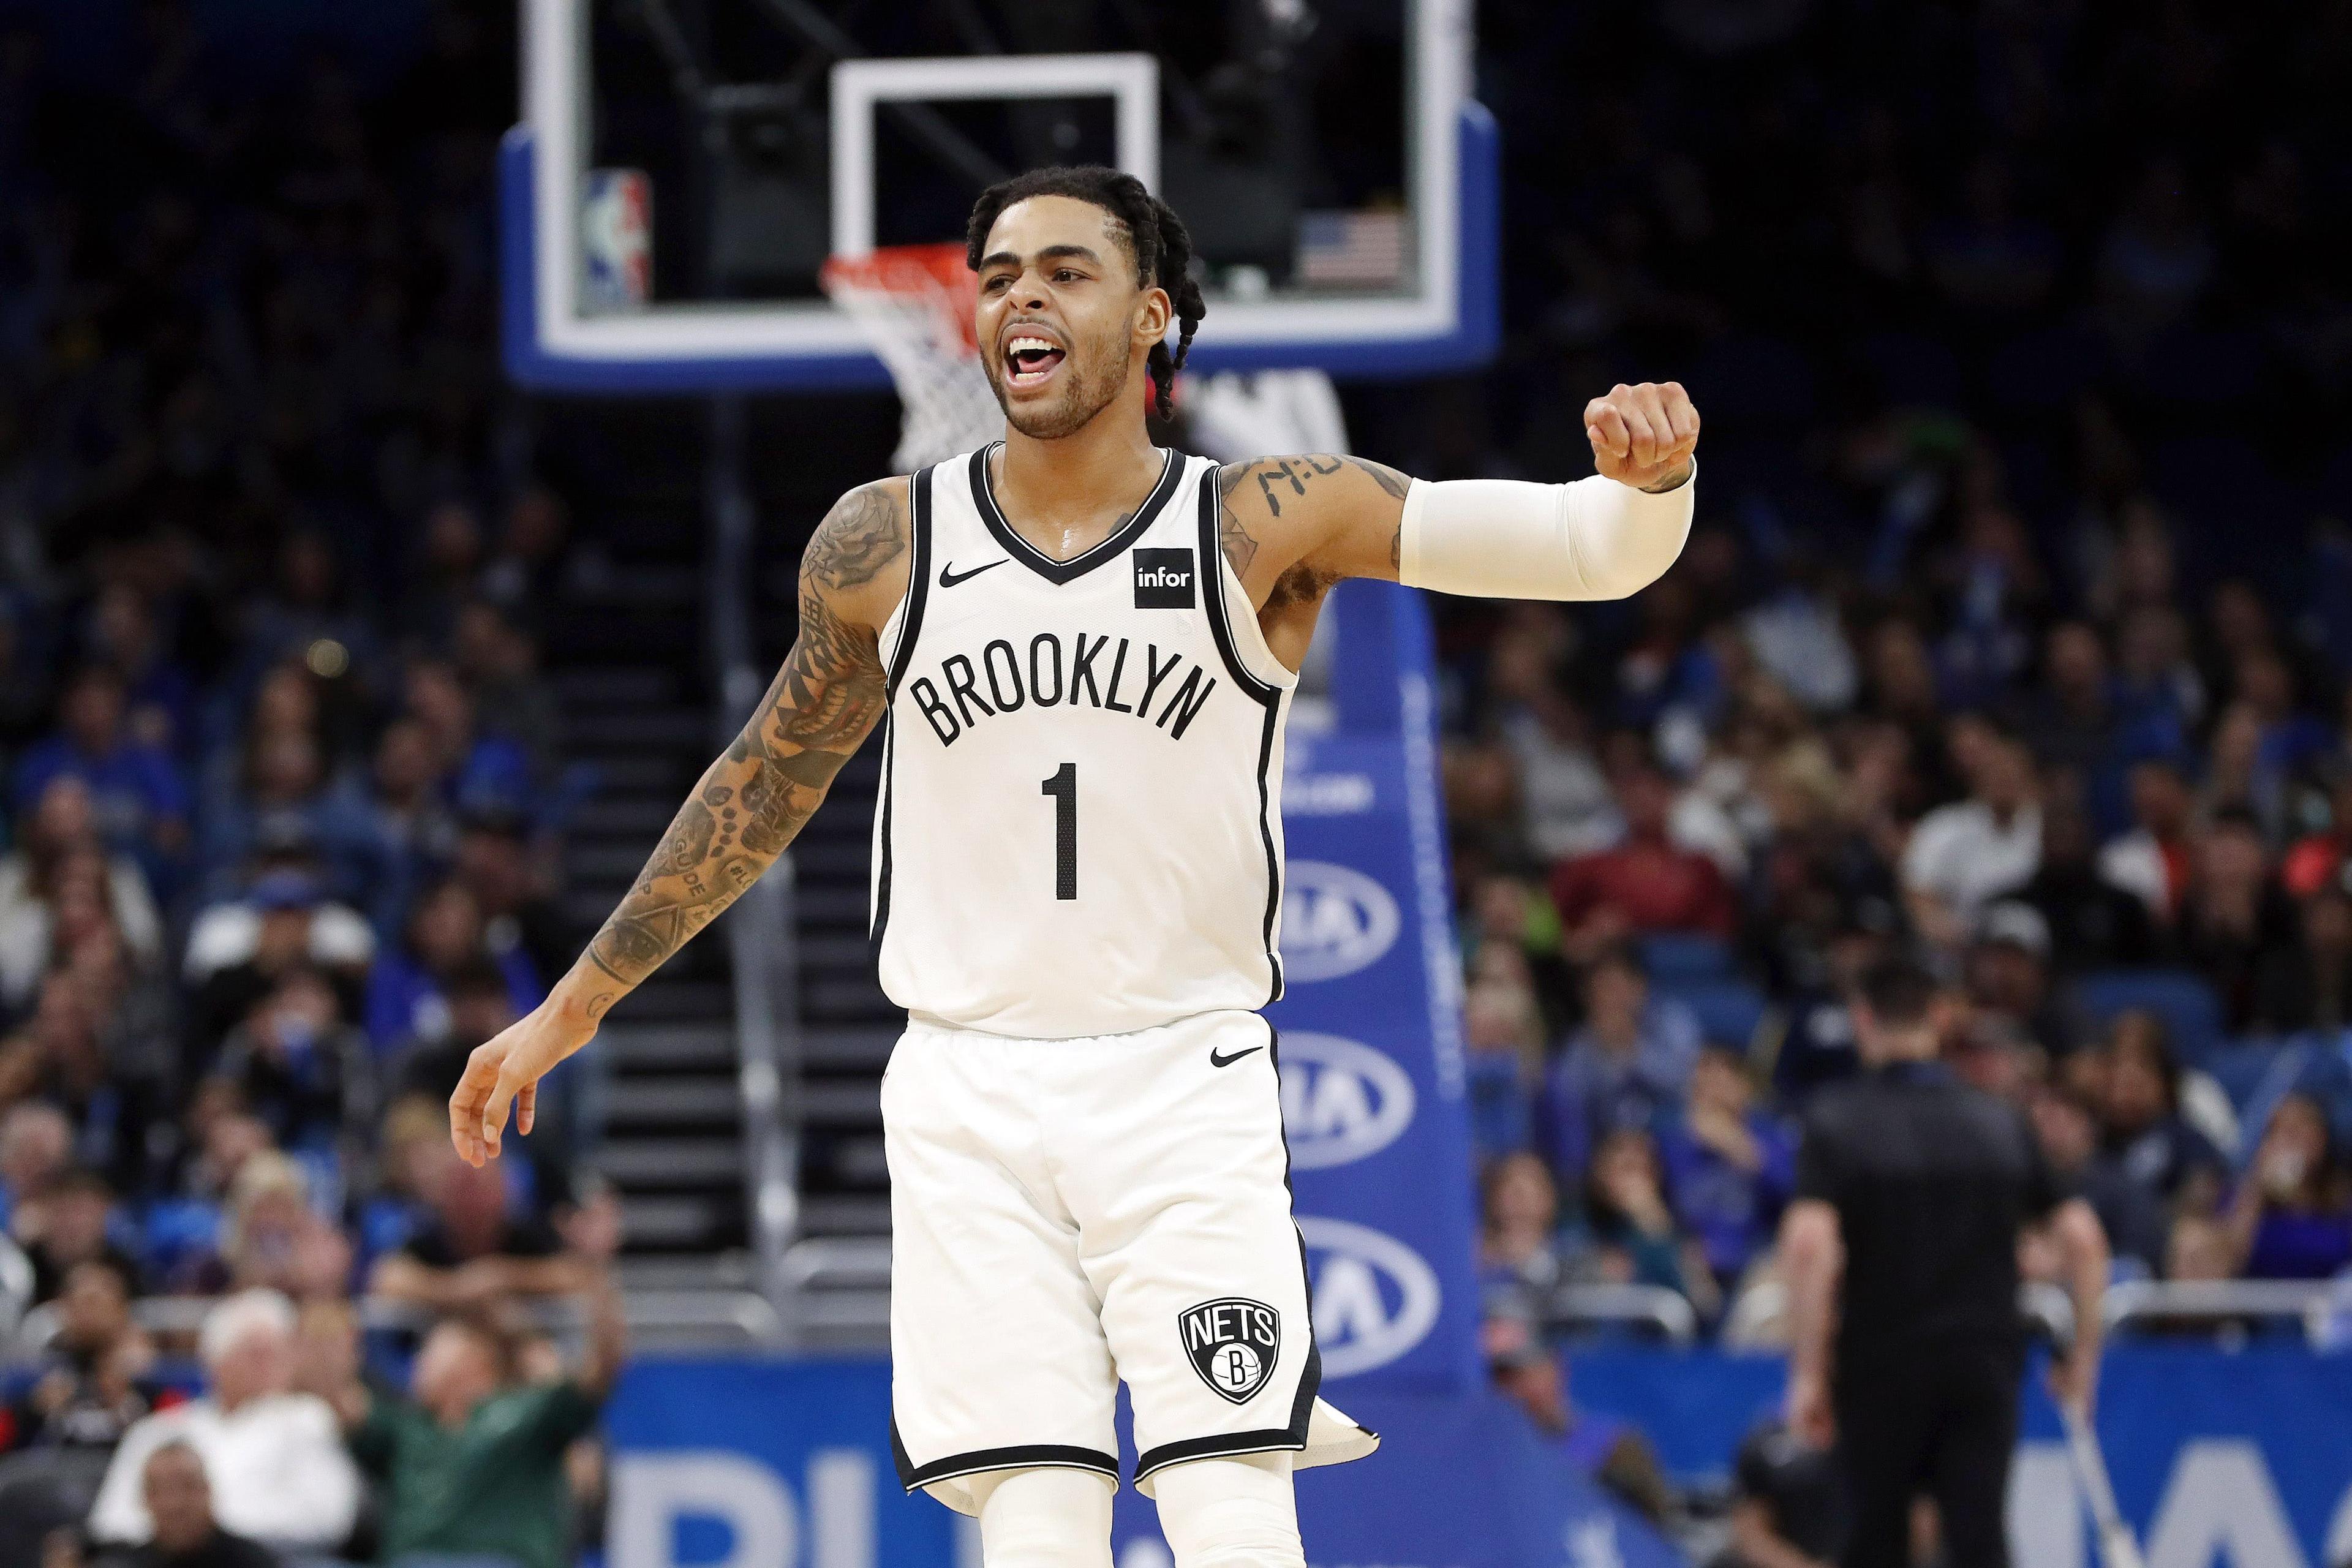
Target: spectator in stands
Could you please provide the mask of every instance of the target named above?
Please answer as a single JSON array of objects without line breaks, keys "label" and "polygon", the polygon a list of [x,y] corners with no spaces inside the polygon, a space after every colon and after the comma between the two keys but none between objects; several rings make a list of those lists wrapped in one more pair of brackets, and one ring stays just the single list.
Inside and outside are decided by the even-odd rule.
[{"label": "spectator in stands", "polygon": [[1842,1479],[1829,1452],[1805,1440],[1777,1418],[1763,1422],[1743,1440],[1733,1463],[1734,1493],[1729,1516],[1730,1541],[1709,1568],[1824,1568],[1840,1561],[1848,1527]]},{"label": "spectator in stands", "polygon": [[433,504],[410,537],[416,542],[412,584],[400,616],[402,629],[419,646],[439,648],[449,645],[462,605],[472,592],[481,566],[483,544],[479,515],[474,505],[460,497],[446,497]]},{"label": "spectator in stands", "polygon": [[307,967],[327,977],[339,992],[342,1014],[354,1016],[375,952],[374,932],[357,910],[324,897],[314,858],[299,841],[276,847],[242,899],[213,906],[199,916],[189,936],[182,975],[194,993],[189,1002],[188,1056],[198,1068],[212,1061],[222,1040],[293,970]]},{"label": "spectator in stands", "polygon": [[1948,951],[1957,951],[1968,941],[1984,904],[2025,886],[2040,868],[2042,814],[2032,757],[2020,743],[1980,718],[1965,716],[1951,724],[1948,746],[1957,770],[1969,782],[1969,798],[1928,812],[1919,822],[1903,856],[1901,880],[1912,920],[1925,939]]},{"label": "spectator in stands", "polygon": [[381,941],[391,942],[403,928],[415,898],[436,867],[454,859],[457,837],[457,818],[438,791],[436,758],[426,727],[414,719],[400,719],[386,726],[378,741],[370,771],[364,779],[354,774],[340,787],[339,817],[352,823],[352,849],[363,885],[373,890],[364,908]]},{"label": "spectator in stands", "polygon": [[2153,921],[2168,931],[2179,915],[2196,868],[2193,826],[2194,799],[2178,765],[2161,758],[2139,762],[2129,772],[2129,794],[2135,829],[2109,842],[2098,852],[2098,869],[2106,881],[2140,900]]},{"label": "spectator in stands", "polygon": [[1617,798],[1626,825],[1624,839],[1613,848],[1581,855],[1563,862],[1552,875],[1550,890],[1567,930],[1570,951],[1582,958],[1630,935],[1671,931],[1697,932],[1727,939],[1736,929],[1736,907],[1720,868],[1705,855],[1675,846],[1668,837],[1668,818],[1675,801],[1671,784],[1654,763],[1642,759],[1626,766],[1616,778]]},{"label": "spectator in stands", "polygon": [[[207,891],[217,897],[231,894],[262,844],[295,840],[329,847],[341,832],[335,800],[331,796],[320,742],[313,732],[254,733],[244,749],[236,786],[225,798],[210,803],[201,824],[196,854]],[[340,887],[338,892],[350,893],[362,889]]]},{"label": "spectator in stands", "polygon": [[184,1444],[199,1456],[211,1479],[213,1509],[222,1527],[279,1551],[331,1555],[350,1537],[361,1502],[360,1479],[341,1443],[334,1411],[317,1396],[291,1392],[294,1308],[275,1291],[257,1290],[228,1298],[207,1313],[198,1343],[209,1386],[205,1396],[152,1415],[132,1426],[118,1447],[89,1517],[89,1534],[101,1542],[144,1544],[156,1535],[142,1486],[147,1459],[167,1445]]},{"label": "spectator in stands", "polygon": [[530,761],[533,780],[544,781],[553,776],[562,743],[561,710],[553,691],[540,675],[537,646],[493,604],[477,599],[458,612],[451,646],[455,666],[469,688],[478,711],[489,716],[484,726],[520,748]]},{"label": "spectator in stands", "polygon": [[162,921],[138,862],[126,856],[107,856],[99,838],[90,792],[80,778],[69,775],[50,781],[25,822],[18,849],[0,860],[0,1014],[16,1013],[27,1005],[58,950],[58,906],[79,904],[110,913],[128,947],[143,965],[160,958],[163,937]]},{"label": "spectator in stands", "polygon": [[113,1242],[110,1233],[115,1193],[104,1177],[85,1168],[62,1173],[42,1192],[19,1205],[12,1219],[11,1234],[34,1267],[36,1303],[51,1300],[62,1289],[67,1278],[78,1265],[105,1260],[134,1281],[141,1278],[137,1260]]},{"label": "spectator in stands", "polygon": [[1533,1140],[1532,1102],[1543,1068],[1542,1027],[1530,989],[1522,983],[1484,978],[1468,987],[1464,1005],[1465,1053],[1474,1154],[1482,1163],[1530,1148]]},{"label": "spectator in stands", "polygon": [[411,666],[405,687],[405,715],[416,721],[423,731],[437,788],[445,804],[458,811],[526,809],[532,799],[532,779],[529,755],[512,741],[478,731],[476,705],[454,669],[446,663],[425,659]]},{"label": "spectator in stands", "polygon": [[93,653],[121,682],[125,707],[124,730],[140,742],[168,756],[193,745],[197,693],[194,680],[164,646],[152,605],[131,583],[117,580],[101,588],[89,612],[88,627]]},{"label": "spectator in stands", "polygon": [[266,1289],[301,1302],[342,1297],[351,1285],[353,1249],[341,1229],[317,1214],[303,1168],[280,1152],[267,1149],[243,1161],[230,1187],[217,1259],[200,1277],[199,1289],[203,1294]]},{"label": "spectator in stands", "polygon": [[1492,1310],[1497,1300],[1519,1303],[1538,1315],[1562,1279],[1559,1247],[1558,1192],[1549,1169],[1535,1154],[1523,1152],[1506,1155],[1487,1166],[1483,1177],[1480,1267]]},{"label": "spectator in stands", "polygon": [[54,780],[67,776],[79,780],[89,792],[100,833],[112,850],[135,857],[152,880],[184,853],[189,842],[191,802],[188,785],[170,754],[129,731],[122,679],[104,666],[90,665],[73,675],[61,698],[59,732],[29,749],[17,766],[16,798],[20,811],[33,808]]},{"label": "spectator in stands", "polygon": [[2176,938],[2181,957],[2202,974],[2221,998],[2225,1026],[2234,1032],[2245,1030],[2253,1022],[2261,965],[2266,952],[2284,950],[2295,941],[2295,921],[2283,891],[2271,878],[2266,847],[2258,826],[2247,812],[2232,808],[2216,816],[2198,847],[2195,875],[2180,910]]},{"label": "spectator in stands", "polygon": [[2020,899],[2007,899],[1987,906],[1980,915],[1978,934],[1967,956],[1965,973],[1969,1002],[1979,1018],[1999,1020],[2020,1037],[2053,1057],[2068,1054],[2083,1043],[2092,1029],[2088,1021],[2051,982],[2050,964],[2052,943],[2048,926],[2039,910]]},{"label": "spectator in stands", "polygon": [[484,921],[486,946],[494,956],[520,952],[534,977],[563,973],[576,955],[575,935],[546,888],[545,879],[528,842],[523,821],[512,812],[492,810],[473,813],[466,818],[457,845],[455,875],[475,897]]},{"label": "spectator in stands", "polygon": [[61,1110],[43,1100],[25,1100],[0,1111],[0,1232],[12,1232],[18,1215],[29,1204],[36,1204],[69,1168],[72,1152],[72,1128]]},{"label": "spectator in stands", "polygon": [[367,617],[352,607],[333,544],[325,534],[309,527],[289,531],[278,548],[274,583],[258,595],[247,620],[244,667],[260,670],[292,659],[309,663],[315,648],[321,666],[335,668],[334,650],[341,653],[344,669],[367,672],[376,665],[380,638]]},{"label": "spectator in stands", "polygon": [[1625,828],[1612,789],[1591,744],[1585,713],[1554,677],[1553,663],[1562,651],[1559,624],[1548,606],[1527,606],[1497,635],[1488,655],[1487,693],[1503,742],[1517,761],[1525,840],[1536,855],[1550,862],[1603,850],[1615,843]]},{"label": "spectator in stands", "polygon": [[151,1537],[129,1555],[124,1568],[278,1568],[278,1557],[257,1542],[223,1529],[215,1516],[212,1489],[205,1460],[193,1443],[175,1439],[152,1451],[140,1474],[142,1501],[152,1526]]},{"label": "spectator in stands", "polygon": [[1755,1103],[1754,1087],[1738,1053],[1712,1045],[1701,1053],[1692,1071],[1685,1110],[1680,1117],[1669,1120],[1659,1136],[1659,1152],[1674,1214],[1681,1230],[1696,1240],[1719,1289],[1728,1294],[1758,1255],[1768,1248],[1793,1183],[1794,1139],[1784,1125]]},{"label": "spectator in stands", "polygon": [[542,626],[560,584],[562,552],[571,530],[570,510],[561,497],[547,484],[532,482],[517,490],[508,503],[496,552],[479,578],[479,591],[528,631]]},{"label": "spectator in stands", "polygon": [[2298,1092],[2286,1095],[2279,1103],[2223,1216],[2229,1247],[2240,1273],[2251,1278],[2318,1279],[2332,1278],[2352,1266],[2352,1173],[2336,1148],[2323,1103],[2309,1094]]},{"label": "spectator in stands", "polygon": [[1584,1199],[1581,1232],[1571,1243],[1572,1271],[1583,1278],[1662,1288],[1685,1295],[1703,1318],[1712,1318],[1720,1308],[1722,1296],[1700,1243],[1681,1234],[1666,1198],[1655,1141],[1646,1130],[1626,1126],[1609,1132],[1598,1144],[1582,1184]]},{"label": "spectator in stands", "polygon": [[448,975],[444,988],[446,1008],[446,1030],[437,1038],[412,1037],[394,1048],[391,1078],[395,1094],[422,1094],[444,1103],[457,1086],[471,1051],[494,1037],[520,1016],[515,1005],[509,976],[491,958],[477,954]]},{"label": "spectator in stands", "polygon": [[2099,1126],[2094,1108],[2067,1086],[2053,1083],[2035,1086],[2029,1101],[2036,1137],[2044,1159],[2062,1184],[2088,1202],[2101,1222],[2116,1260],[2133,1259],[2151,1279],[2161,1274],[2168,1240],[2166,1208],[2153,1189],[2132,1180],[2099,1147]]},{"label": "spectator in stands", "polygon": [[2114,1020],[2098,1072],[2102,1146],[2128,1179],[2175,1208],[2198,1214],[2211,1211],[2228,1163],[2211,1140],[2180,1115],[2181,1074],[2159,1020],[2147,1013],[2128,1012]]},{"label": "spectator in stands", "polygon": [[[477,1168],[460,1160],[444,1140],[422,1194],[430,1210],[398,1249],[378,1259],[371,1273],[369,1289],[378,1297],[446,1310],[508,1297],[572,1294],[583,1289],[590,1266],[580,1251],[567,1248],[564,1238],[549,1221],[520,1208],[509,1195],[505,1170],[490,1164]],[[580,1208],[595,1213],[586,1233],[594,1236],[618,1217],[610,1194],[593,1194]]]},{"label": "spectator in stands", "polygon": [[370,976],[364,1016],[367,1033],[379,1051],[391,1051],[407,1042],[439,1043],[452,1032],[447,984],[469,964],[488,954],[505,978],[515,1015],[527,1015],[541,998],[541,986],[528,957],[519,947],[490,954],[480,904],[464,882],[451,878],[435,885],[419,898],[409,919],[403,943],[380,956]]},{"label": "spectator in stands", "polygon": [[2040,913],[2049,933],[2051,965],[2062,974],[2077,974],[2087,970],[2147,965],[2156,958],[2156,929],[2147,903],[2101,873],[2089,822],[2074,790],[2053,788],[2044,804],[2042,860],[2034,876],[2016,891],[2015,898]]},{"label": "spectator in stands", "polygon": [[2338,882],[2329,882],[2302,900],[2297,915],[2299,940],[2292,945],[2266,950],[2261,960],[2251,1024],[2258,1032],[2287,1034],[2310,1029],[2335,1031],[2352,1024],[2352,895]]},{"label": "spectator in stands", "polygon": [[236,1085],[242,1103],[266,1123],[279,1147],[340,1155],[349,1165],[355,1163],[372,1126],[375,1104],[376,1062],[364,1035],[343,1019],[339,992],[319,971],[299,963],[284,972],[224,1042],[214,1073]]},{"label": "spectator in stands", "polygon": [[110,1450],[131,1425],[153,1410],[160,1389],[151,1377],[154,1348],[131,1318],[133,1279],[113,1260],[101,1257],[72,1267],[56,1302],[57,1328],[22,1393],[0,1410],[0,1450],[63,1447]]},{"label": "spectator in stands", "polygon": [[591,1429],[626,1354],[626,1335],[619,1295],[607,1267],[601,1263],[584,1282],[589,1322],[587,1357],[576,1374],[530,1382],[520,1374],[513,1336],[495,1316],[480,1310],[446,1316],[429,1332],[414,1363],[409,1399],[382,1395],[353,1381],[339,1401],[352,1451],[384,1487],[383,1559],[394,1565],[451,1558],[489,1560],[521,1568],[567,1568],[575,1531],[564,1466],[567,1448]]},{"label": "spectator in stands", "polygon": [[1585,1023],[1568,1040],[1548,1079],[1545,1113],[1550,1154],[1556,1170],[1580,1173],[1603,1135],[1621,1127],[1647,1128],[1682,1102],[1702,1043],[1696,1023],[1686,1007],[1669,1000],[1653,1000],[1642,966],[1627,950],[1612,947],[1592,963],[1585,976]]}]

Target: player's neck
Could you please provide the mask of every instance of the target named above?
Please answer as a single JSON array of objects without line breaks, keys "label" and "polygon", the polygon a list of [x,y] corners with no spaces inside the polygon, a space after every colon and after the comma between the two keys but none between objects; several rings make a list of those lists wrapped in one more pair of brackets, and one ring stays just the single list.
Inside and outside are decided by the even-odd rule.
[{"label": "player's neck", "polygon": [[[1139,403],[1121,396],[1073,433],[1052,440],[1031,437],[1008,426],[1003,448],[992,480],[1007,521],[1053,555],[1067,557],[1068,531],[1108,532],[1123,514],[1130,514],[1161,477],[1165,458],[1150,439]],[[1087,540],[1078,545],[1080,551],[1099,541]]]}]

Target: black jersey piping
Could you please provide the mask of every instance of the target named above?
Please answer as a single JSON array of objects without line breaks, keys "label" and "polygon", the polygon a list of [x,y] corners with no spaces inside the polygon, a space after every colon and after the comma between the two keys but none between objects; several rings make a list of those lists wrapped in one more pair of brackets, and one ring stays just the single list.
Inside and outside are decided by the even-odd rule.
[{"label": "black jersey piping", "polygon": [[1199,574],[1207,617],[1222,662],[1237,687],[1263,706],[1265,710],[1257,767],[1260,835],[1266,859],[1268,896],[1263,917],[1262,938],[1272,977],[1266,1005],[1282,998],[1286,987],[1281,960],[1274,936],[1282,897],[1282,866],[1273,830],[1270,778],[1272,754],[1281,714],[1283,689],[1255,678],[1243,663],[1232,631],[1224,586],[1224,563],[1219,530],[1218,467],[1212,467],[1199,480]]},{"label": "black jersey piping", "polygon": [[894,1463],[903,1488],[908,1493],[939,1482],[989,1471],[1029,1468],[1078,1468],[1108,1475],[1116,1486],[1120,1469],[1114,1455],[1076,1446],[1039,1444],[1013,1446],[965,1452],[919,1466],[913,1464],[906,1450],[894,1415],[889,1426]]},{"label": "black jersey piping", "polygon": [[878,809],[880,814],[879,855],[868,942],[878,958],[889,915],[893,872],[892,824],[895,727],[890,715],[898,686],[912,659],[928,596],[929,565],[931,554],[931,489],[934,468],[928,467],[917,471],[910,483],[911,575],[900,621],[899,637],[886,674],[886,700],[883,722],[883,756]]},{"label": "black jersey piping", "polygon": [[1180,454],[1171,449],[1163,453],[1163,473],[1133,518],[1103,542],[1066,562],[1046,554],[1018,534],[1004,518],[994,498],[989,469],[990,457],[1003,443],[992,443],[975,451],[970,460],[970,479],[974,505],[985,527],[1013,559],[1057,585],[1066,584],[1116,557],[1140,538],[1172,498],[1188,466]]}]

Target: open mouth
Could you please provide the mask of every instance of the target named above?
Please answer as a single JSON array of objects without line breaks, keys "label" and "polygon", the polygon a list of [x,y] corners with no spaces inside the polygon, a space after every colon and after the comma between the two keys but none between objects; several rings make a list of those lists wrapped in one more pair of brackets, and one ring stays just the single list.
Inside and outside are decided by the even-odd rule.
[{"label": "open mouth", "polygon": [[1033,386],[1045,382],[1066,356],[1064,348],[1048,339],[1033,333],[1017,332],[1005,342],[1004,353],[1008,380],[1014,386]]}]

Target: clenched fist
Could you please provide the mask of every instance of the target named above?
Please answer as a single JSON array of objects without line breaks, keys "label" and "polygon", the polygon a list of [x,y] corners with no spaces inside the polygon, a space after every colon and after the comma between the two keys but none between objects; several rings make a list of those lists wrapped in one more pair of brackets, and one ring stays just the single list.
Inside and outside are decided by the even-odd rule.
[{"label": "clenched fist", "polygon": [[1686,479],[1700,428],[1699,416],[1681,384],[1620,384],[1588,404],[1583,417],[1600,475],[1645,491],[1671,489]]}]

